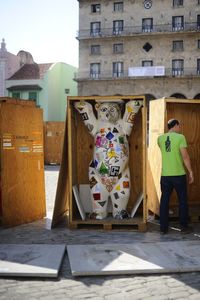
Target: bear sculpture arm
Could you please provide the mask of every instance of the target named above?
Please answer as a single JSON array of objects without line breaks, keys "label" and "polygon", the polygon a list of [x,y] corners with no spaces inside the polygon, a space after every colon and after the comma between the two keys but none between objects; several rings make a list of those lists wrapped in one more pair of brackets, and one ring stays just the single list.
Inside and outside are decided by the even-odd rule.
[{"label": "bear sculpture arm", "polygon": [[126,134],[126,135],[130,136],[134,122],[135,114],[139,111],[143,104],[143,101],[134,100],[130,100],[132,101],[127,102],[125,108],[125,112],[123,118],[123,123],[122,121],[124,131]]},{"label": "bear sculpture arm", "polygon": [[96,134],[97,124],[97,120],[94,114],[92,105],[88,102],[84,101],[75,102],[75,104],[74,105],[76,109],[80,114],[85,125],[88,129],[91,135],[93,136]]}]

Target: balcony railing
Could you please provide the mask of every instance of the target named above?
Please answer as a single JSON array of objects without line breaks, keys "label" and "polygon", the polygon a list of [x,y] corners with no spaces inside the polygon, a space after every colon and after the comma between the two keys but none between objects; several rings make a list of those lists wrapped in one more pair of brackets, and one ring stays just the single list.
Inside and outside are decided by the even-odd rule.
[{"label": "balcony railing", "polygon": [[136,79],[145,78],[164,77],[179,77],[196,76],[200,77],[200,69],[184,68],[165,68],[165,75],[163,76],[129,76],[128,74],[128,70],[123,71],[125,72],[120,72],[116,73],[108,72],[95,73],[90,74],[90,72],[78,72],[74,74],[74,80],[100,80],[129,79],[133,78]]},{"label": "balcony railing", "polygon": [[96,38],[103,37],[122,36],[128,36],[140,34],[164,33],[177,32],[189,32],[200,31],[200,26],[199,22],[189,22],[191,23],[173,24],[165,24],[153,25],[145,27],[144,25],[140,26],[137,26],[123,27],[123,30],[118,30],[116,35],[116,29],[112,28],[103,28],[95,30],[88,29],[84,30],[81,30],[77,32],[77,39]]}]

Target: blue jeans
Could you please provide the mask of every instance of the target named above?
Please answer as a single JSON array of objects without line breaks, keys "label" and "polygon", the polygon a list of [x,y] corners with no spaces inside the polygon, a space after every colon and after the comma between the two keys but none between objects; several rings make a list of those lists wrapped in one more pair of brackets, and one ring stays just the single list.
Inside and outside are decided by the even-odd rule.
[{"label": "blue jeans", "polygon": [[161,188],[160,210],[160,230],[163,231],[168,230],[169,222],[169,203],[171,194],[174,188],[176,192],[178,197],[179,203],[179,218],[181,227],[187,227],[188,225],[188,214],[187,193],[187,184],[186,175],[181,175],[183,176],[161,176],[161,182],[160,180]]}]

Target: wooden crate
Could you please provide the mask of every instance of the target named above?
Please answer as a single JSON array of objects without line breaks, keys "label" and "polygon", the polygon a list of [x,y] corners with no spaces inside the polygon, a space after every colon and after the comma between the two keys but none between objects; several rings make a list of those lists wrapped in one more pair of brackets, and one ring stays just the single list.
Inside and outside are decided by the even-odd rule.
[{"label": "wooden crate", "polygon": [[[64,144],[68,143],[68,148],[63,151],[63,159],[59,176],[56,199],[52,226],[55,226],[59,219],[68,212],[68,220],[70,228],[90,228],[111,229],[130,228],[142,231],[146,230],[146,210],[146,138],[146,105],[144,96],[98,96],[76,97],[68,97],[67,126],[67,134],[65,134]],[[144,197],[135,217],[127,220],[118,220],[114,219],[110,216],[103,220],[92,220],[87,217],[86,220],[82,220],[72,191],[73,185],[89,184],[88,172],[89,164],[92,158],[93,146],[94,142],[77,111],[75,110],[74,105],[75,101],[87,100],[94,106],[96,100],[104,100],[115,101],[122,99],[126,102],[130,100],[134,100],[138,99],[143,100],[144,106],[135,117],[134,128],[129,139],[130,151],[131,186],[132,186],[130,199],[127,208],[130,213],[140,193],[143,192]],[[66,156],[68,156],[68,161],[66,161]]]},{"label": "wooden crate", "polygon": [[65,122],[44,122],[44,158],[45,164],[57,164],[59,165],[61,163],[62,153],[64,134],[65,126]]},{"label": "wooden crate", "polygon": [[[194,173],[195,181],[192,185],[188,185],[188,193],[189,213],[191,218],[195,218],[200,216],[200,182],[198,179],[200,175],[200,155],[199,151],[200,147],[200,101],[198,100],[167,98],[161,98],[163,99],[152,100],[150,103],[149,135],[148,159],[147,178],[148,210],[159,216],[160,197],[161,193],[160,188],[161,162],[161,156],[159,148],[157,145],[157,139],[159,135],[168,131],[167,126],[167,121],[172,118],[175,118],[181,121],[182,132],[186,137],[188,144],[188,150],[191,160],[192,166]],[[175,191],[170,200],[170,216],[178,216],[178,201]]]},{"label": "wooden crate", "polygon": [[0,217],[2,225],[9,226],[13,226],[34,221],[42,218],[46,215],[44,181],[44,165],[43,142],[43,114],[42,110],[36,107],[34,101],[21,100],[0,97],[0,138],[1,144],[0,167],[0,189],[1,193],[0,210]]}]

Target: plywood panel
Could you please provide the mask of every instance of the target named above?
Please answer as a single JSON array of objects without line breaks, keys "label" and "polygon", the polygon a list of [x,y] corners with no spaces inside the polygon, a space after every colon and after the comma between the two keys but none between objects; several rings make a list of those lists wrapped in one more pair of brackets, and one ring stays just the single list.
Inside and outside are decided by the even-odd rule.
[{"label": "plywood panel", "polygon": [[63,145],[65,122],[44,122],[44,154],[45,164],[60,164],[61,162]]},{"label": "plywood panel", "polygon": [[[168,119],[175,117],[181,121],[182,132],[186,137],[188,144],[188,151],[190,155],[193,170],[194,174],[195,180],[194,184],[188,186],[188,191],[190,207],[191,206],[196,204],[200,204],[200,182],[198,179],[200,175],[200,117],[200,102],[196,103],[181,103],[183,104],[175,103],[167,103],[167,113]],[[171,204],[177,203],[177,199],[176,195],[173,196]]]},{"label": "plywood panel", "polygon": [[[195,214],[200,214],[200,183],[198,179],[200,175],[200,105],[200,101],[196,100],[170,99],[163,98],[151,102],[150,107],[150,127],[149,138],[148,161],[149,165],[147,181],[148,201],[148,208],[155,213],[159,215],[160,189],[161,159],[160,151],[157,145],[157,136],[167,131],[166,125],[168,119],[175,118],[180,120],[182,127],[182,132],[186,137],[188,144],[188,151],[190,155],[192,166],[194,173],[195,180],[194,184],[188,186],[188,198],[191,218]],[[177,211],[178,202],[176,194],[174,192],[170,200],[170,207],[171,211],[177,214],[178,210]],[[159,110],[162,105],[165,110]]]},{"label": "plywood panel", "polygon": [[2,200],[2,223],[7,226],[12,226],[33,221],[44,217],[46,213],[44,182],[44,164],[43,141],[43,129],[42,110],[31,105],[24,104],[19,100],[16,102],[0,102],[1,120],[1,137],[2,141],[1,156],[1,188],[2,192],[1,196]]},{"label": "plywood panel", "polygon": [[77,120],[76,133],[76,148],[74,148],[76,152],[76,156],[77,166],[80,166],[76,169],[77,179],[77,184],[84,184],[89,183],[88,175],[89,165],[92,159],[93,155],[93,146],[94,142],[93,138],[89,133],[81,118],[79,114],[76,113]]},{"label": "plywood panel", "polygon": [[165,116],[166,112],[165,101],[158,99],[160,100],[154,100],[150,101],[149,127],[149,140],[148,153],[147,158],[148,156],[147,173],[147,186],[148,204],[148,208],[154,212],[156,210],[158,213],[159,209],[160,187],[161,163],[161,158],[160,151],[157,145],[157,137],[165,131]]},{"label": "plywood panel", "polygon": [[69,192],[68,194],[69,189],[69,185],[68,168],[69,167],[68,162],[68,130],[67,123],[66,121],[65,126],[65,127],[63,143],[62,157],[57,186],[55,202],[54,206],[52,222],[51,226],[52,228],[56,226],[56,224],[57,224],[62,221],[63,217],[65,217],[69,210]]}]

